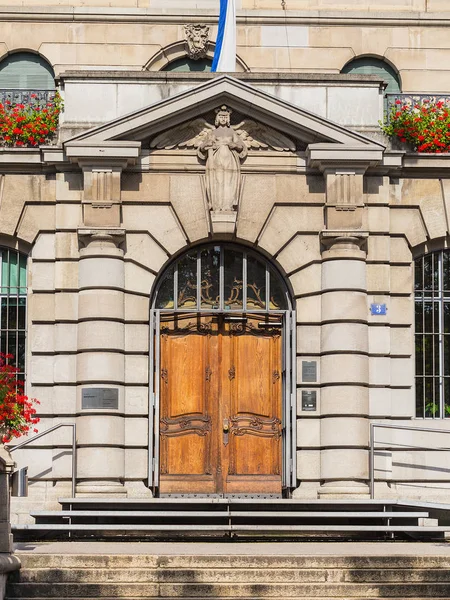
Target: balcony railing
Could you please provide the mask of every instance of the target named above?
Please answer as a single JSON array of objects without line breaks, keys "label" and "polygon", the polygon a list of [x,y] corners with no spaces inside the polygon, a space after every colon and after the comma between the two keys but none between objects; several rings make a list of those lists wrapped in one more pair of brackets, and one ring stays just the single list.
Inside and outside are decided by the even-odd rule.
[{"label": "balcony railing", "polygon": [[0,103],[5,104],[5,103],[18,104],[22,104],[26,105],[30,104],[38,106],[44,106],[49,102],[53,100],[55,96],[55,90],[35,90],[13,89],[4,90],[0,90]]},{"label": "balcony railing", "polygon": [[389,123],[392,106],[396,105],[396,101],[400,100],[402,104],[408,104],[413,105],[418,104],[443,102],[450,108],[450,94],[412,94],[402,93],[392,94],[386,94],[386,103],[385,108],[387,115],[387,120]]}]

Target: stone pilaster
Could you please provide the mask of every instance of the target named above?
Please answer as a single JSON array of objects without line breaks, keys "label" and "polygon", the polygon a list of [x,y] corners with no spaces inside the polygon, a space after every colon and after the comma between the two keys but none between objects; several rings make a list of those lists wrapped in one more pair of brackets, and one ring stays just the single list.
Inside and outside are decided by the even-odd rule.
[{"label": "stone pilaster", "polygon": [[108,228],[90,229],[85,228],[78,231],[81,246],[79,266],[78,336],[77,378],[79,389],[77,405],[78,465],[78,493],[123,493],[125,425],[124,412],[124,390],[125,376],[124,295],[125,279],[122,243],[125,238],[125,230]]},{"label": "stone pilaster", "polygon": [[367,494],[369,425],[369,377],[367,295],[365,249],[367,234],[361,232],[327,231],[322,233],[323,254],[322,277],[321,380],[322,384],[321,397],[321,478],[323,483],[319,491],[320,495],[332,494],[336,495]]}]

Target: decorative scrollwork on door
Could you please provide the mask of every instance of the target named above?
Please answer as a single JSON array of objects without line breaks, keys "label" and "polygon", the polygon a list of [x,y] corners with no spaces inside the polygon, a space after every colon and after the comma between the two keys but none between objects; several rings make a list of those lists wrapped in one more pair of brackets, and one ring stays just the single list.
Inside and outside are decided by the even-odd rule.
[{"label": "decorative scrollwork on door", "polygon": [[166,368],[162,368],[161,371],[161,378],[167,385],[168,383],[168,370]]},{"label": "decorative scrollwork on door", "polygon": [[228,376],[230,381],[234,379],[236,375],[236,370],[234,365],[232,365],[229,370],[228,372]]},{"label": "decorative scrollwork on door", "polygon": [[211,416],[193,415],[184,415],[176,418],[163,417],[160,421],[160,430],[161,436],[165,436],[170,437],[190,434],[194,433],[200,436],[206,436],[212,429]]},{"label": "decorative scrollwork on door", "polygon": [[281,438],[281,420],[275,417],[271,419],[257,416],[238,416],[236,415],[230,418],[230,434],[238,436],[242,436],[248,434],[266,437],[271,437],[277,439]]}]

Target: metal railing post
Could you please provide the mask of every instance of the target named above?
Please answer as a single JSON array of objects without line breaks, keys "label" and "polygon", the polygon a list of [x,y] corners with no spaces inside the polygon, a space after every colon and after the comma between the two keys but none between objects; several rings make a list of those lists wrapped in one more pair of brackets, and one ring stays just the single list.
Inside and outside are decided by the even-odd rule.
[{"label": "metal railing post", "polygon": [[[392,425],[375,423],[371,423],[370,426],[369,442],[370,440],[369,459],[369,481],[370,499],[374,499],[374,467],[375,445],[375,428],[417,431],[436,433],[443,433],[450,434],[450,430],[428,428],[396,425]],[[431,447],[410,446],[408,447],[422,450],[427,450],[434,449]],[[450,448],[444,448],[438,448],[441,450],[450,450]]]},{"label": "metal railing post", "polygon": [[71,479],[72,481],[72,497],[76,497],[76,472],[77,468],[76,453],[76,423],[60,423],[48,429],[43,432],[39,433],[32,437],[16,445],[11,447],[8,445],[6,445],[10,453],[21,448],[42,437],[53,431],[62,427],[72,427],[72,461],[71,459],[72,475]]}]

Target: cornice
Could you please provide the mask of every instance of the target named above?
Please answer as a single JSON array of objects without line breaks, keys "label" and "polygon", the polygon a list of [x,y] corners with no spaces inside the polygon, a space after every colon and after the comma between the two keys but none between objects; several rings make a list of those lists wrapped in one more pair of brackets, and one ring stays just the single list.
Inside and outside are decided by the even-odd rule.
[{"label": "cornice", "polygon": [[[99,21],[103,22],[176,24],[200,22],[217,25],[218,11],[190,9],[188,14],[179,8],[170,10],[142,8],[97,7],[25,6],[12,6],[0,7],[0,21],[82,22]],[[242,25],[315,25],[319,26],[330,25],[419,27],[450,27],[450,13],[401,12],[389,11],[383,12],[355,11],[289,11],[278,10],[268,11],[249,10],[245,11],[237,11],[237,24]]]}]

